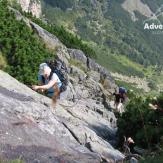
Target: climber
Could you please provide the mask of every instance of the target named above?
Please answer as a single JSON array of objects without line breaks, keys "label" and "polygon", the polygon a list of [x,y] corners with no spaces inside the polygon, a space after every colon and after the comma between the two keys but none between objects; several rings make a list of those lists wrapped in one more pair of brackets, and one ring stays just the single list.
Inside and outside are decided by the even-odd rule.
[{"label": "climber", "polygon": [[38,76],[39,83],[40,81],[39,85],[33,85],[32,88],[34,90],[40,90],[41,92],[45,92],[43,91],[47,90],[48,95],[50,98],[51,96],[54,103],[55,105],[56,103],[56,101],[60,94],[60,89],[62,85],[62,83],[56,73],[54,73],[50,67],[49,67],[47,63],[44,63],[40,64]]},{"label": "climber", "polygon": [[126,138],[124,135],[124,145],[123,143],[124,152],[125,156],[127,154],[131,154],[131,151],[133,151],[133,146],[135,142],[134,141],[131,137]]},{"label": "climber", "polygon": [[126,88],[122,87],[119,87],[119,88],[118,92],[116,89],[115,92],[113,94],[115,97],[115,102],[114,100],[115,108],[116,108],[118,112],[122,113],[123,112],[122,107],[123,107],[123,103],[126,101],[127,97],[127,92]]}]

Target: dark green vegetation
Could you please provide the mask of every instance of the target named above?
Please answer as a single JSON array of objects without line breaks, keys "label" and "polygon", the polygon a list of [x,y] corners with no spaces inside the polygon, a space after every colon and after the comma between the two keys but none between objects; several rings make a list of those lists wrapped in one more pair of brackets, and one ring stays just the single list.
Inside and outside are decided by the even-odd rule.
[{"label": "dark green vegetation", "polygon": [[111,17],[113,24],[115,30],[116,28],[116,32],[118,32],[119,38],[122,42],[121,45],[119,40],[116,44],[115,42],[115,46],[118,47],[119,51],[120,54],[125,55],[130,58],[130,59],[143,65],[146,67],[150,65],[154,65],[156,64],[161,65],[163,56],[162,55],[162,49],[160,40],[162,40],[162,35],[155,35],[150,31],[146,31],[144,30],[143,19],[147,19],[141,15],[141,14],[137,12],[136,14],[139,19],[138,21],[134,22],[131,19],[127,11],[123,10],[124,9],[120,6],[120,2],[116,1],[111,1],[110,6],[105,16],[107,18]]},{"label": "dark green vegetation", "polygon": [[145,100],[141,98],[135,98],[130,101],[126,108],[126,112],[122,114],[122,116],[118,119],[118,123],[119,131],[118,130],[119,135],[123,136],[124,135],[133,137],[137,144],[138,145],[144,148],[151,147],[156,144],[159,143],[160,139],[160,138],[163,134],[163,127],[162,129],[163,121],[163,104],[162,106],[163,98],[162,96],[158,98],[158,103],[161,108],[161,110],[154,110],[150,109],[149,104],[150,100],[148,99]]},{"label": "dark green vegetation", "polygon": [[134,76],[144,77],[145,73],[145,72],[142,65],[136,64],[128,59],[128,58],[124,56],[114,55],[110,53],[110,51],[105,48],[97,46],[94,47],[94,48],[96,51],[97,55],[97,59],[96,59],[98,63],[106,68],[110,71],[115,72],[120,72],[118,73],[130,76]]},{"label": "dark green vegetation", "polygon": [[145,160],[141,160],[140,163],[162,163],[163,161],[163,153],[159,154],[161,155],[156,156],[146,157],[146,159]]},{"label": "dark green vegetation", "polygon": [[53,54],[51,54],[45,49],[45,45],[40,41],[38,36],[22,21],[17,21],[15,18],[14,13],[8,10],[7,6],[7,2],[4,0],[0,2],[0,52],[1,56],[6,64],[7,67],[6,68],[7,72],[20,81],[26,83],[24,84],[28,84],[35,83],[37,80],[37,76],[38,68],[39,64],[45,60],[47,58],[53,56]]},{"label": "dark green vegetation", "polygon": [[[150,154],[152,151],[154,156],[158,156],[157,160],[162,157],[163,147],[163,118],[163,94],[162,94],[156,98],[158,99],[148,98],[136,97],[133,93],[129,103],[126,107],[125,112],[121,115],[118,116],[118,122],[117,120],[118,128],[118,135],[120,139],[120,145],[123,141],[123,136],[130,137],[132,137],[135,142],[135,145],[142,148],[147,149],[147,153],[145,154]],[[158,109],[154,110],[148,105],[151,104],[156,106],[156,104]],[[155,160],[151,158],[146,159],[149,160]]]},{"label": "dark green vegetation", "polygon": [[[95,52],[97,52],[97,61],[106,67],[110,70],[117,71],[124,74],[128,75],[145,76],[144,72],[137,72],[136,67],[131,67],[127,65],[123,65],[119,63],[119,59],[115,58],[114,55],[119,56],[123,55],[128,57],[129,59],[142,65],[146,68],[150,65],[158,65],[156,69],[162,69],[163,55],[162,56],[163,46],[162,47],[163,41],[161,34],[154,34],[150,31],[145,31],[144,28],[143,22],[146,18],[138,12],[136,10],[135,14],[140,20],[133,22],[128,12],[123,9],[121,5],[125,0],[110,0],[112,1],[104,0],[97,0],[93,1],[89,0],[84,0],[80,1],[74,0],[70,0],[65,2],[65,0],[56,1],[48,0],[42,0],[43,7],[43,11],[45,15],[50,21],[58,24],[63,26],[77,34],[83,39],[90,43],[94,49],[99,49]],[[151,9],[151,10],[156,11],[160,6],[163,2],[163,0],[142,0],[142,2],[147,3]],[[108,60],[108,64],[104,63]],[[101,55],[106,56],[101,58]]]}]

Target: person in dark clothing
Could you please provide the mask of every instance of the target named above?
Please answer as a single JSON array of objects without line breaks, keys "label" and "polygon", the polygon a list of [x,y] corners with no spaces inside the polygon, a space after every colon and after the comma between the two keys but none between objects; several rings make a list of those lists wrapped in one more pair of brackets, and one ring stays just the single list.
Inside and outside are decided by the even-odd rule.
[{"label": "person in dark clothing", "polygon": [[124,154],[130,154],[134,151],[133,147],[134,149],[134,143],[135,143],[133,139],[130,137],[126,138],[124,135],[124,142],[123,146],[124,150],[123,148],[124,152]]},{"label": "person in dark clothing", "polygon": [[123,104],[126,100],[127,96],[126,92],[128,91],[122,89],[126,89],[122,87],[120,87],[118,92],[117,89],[113,94],[115,97],[114,103],[115,107],[118,112],[122,112],[122,108]]}]

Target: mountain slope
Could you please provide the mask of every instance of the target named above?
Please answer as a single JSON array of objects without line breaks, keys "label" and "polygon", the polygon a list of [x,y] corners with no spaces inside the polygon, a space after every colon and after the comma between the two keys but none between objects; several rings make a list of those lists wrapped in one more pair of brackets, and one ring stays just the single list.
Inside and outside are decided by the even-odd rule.
[{"label": "mountain slope", "polygon": [[[139,5],[134,9],[129,3],[126,7],[127,12],[122,8],[127,1],[120,0],[116,1],[109,1],[105,0],[99,1],[95,0],[95,1],[90,0],[88,1],[71,1],[70,6],[66,6],[66,4],[64,0],[53,2],[49,0],[43,0],[43,12],[48,19],[53,22],[64,26],[70,30],[78,34],[82,38],[90,42],[96,42],[96,47],[101,48],[97,45],[103,46],[108,49],[105,53],[111,54],[124,55],[133,61],[141,64],[145,66],[154,65],[162,65],[162,39],[162,35],[154,35],[149,31],[144,31],[143,21],[147,18],[143,15],[149,16],[154,12],[151,8],[153,3],[158,4],[154,6],[159,6],[163,1],[156,2],[136,1]],[[131,8],[137,20],[136,22],[133,22],[128,11],[131,10]],[[103,53],[100,51],[98,55],[100,55],[100,52]],[[65,8],[61,7],[64,6]]]},{"label": "mountain slope", "polygon": [[[1,15],[7,18],[2,22],[1,27],[5,25],[4,21],[6,20],[10,26],[3,34],[0,41],[3,55],[2,56],[7,60],[11,58],[15,62],[8,62],[7,67],[17,71],[9,71],[9,73],[25,83],[30,85],[37,80],[38,60],[41,64],[43,57],[55,57],[56,54],[66,65],[68,70],[69,82],[66,92],[61,95],[61,99],[57,101],[56,110],[52,112],[53,107],[50,99],[35,92],[12,77],[0,70],[0,96],[1,102],[0,106],[1,110],[0,115],[0,129],[5,140],[1,139],[0,144],[1,148],[0,155],[7,159],[13,159],[20,158],[27,162],[35,162],[36,160],[42,162],[53,162],[57,161],[89,163],[102,161],[107,162],[124,159],[124,155],[113,147],[116,143],[116,118],[111,109],[111,104],[110,97],[116,86],[114,81],[110,74],[106,69],[99,65],[93,60],[85,55],[82,51],[74,49],[69,49],[64,45],[53,35],[29,19],[20,14],[17,10],[7,7],[7,4],[3,1],[0,6],[2,9]],[[21,36],[17,34],[24,29],[26,29],[26,41],[33,38],[33,44],[28,45],[29,52],[25,44],[23,32]],[[4,40],[9,32],[13,32],[8,29],[17,29],[14,34],[11,33],[12,40]],[[15,52],[12,47],[17,40],[19,40],[21,47],[16,47]],[[30,50],[37,46],[35,50],[35,57]],[[17,52],[21,48],[23,55],[18,55]],[[46,55],[40,52],[41,45],[43,45],[43,51]],[[12,36],[18,35],[16,41]],[[80,59],[76,58],[80,56]]]}]

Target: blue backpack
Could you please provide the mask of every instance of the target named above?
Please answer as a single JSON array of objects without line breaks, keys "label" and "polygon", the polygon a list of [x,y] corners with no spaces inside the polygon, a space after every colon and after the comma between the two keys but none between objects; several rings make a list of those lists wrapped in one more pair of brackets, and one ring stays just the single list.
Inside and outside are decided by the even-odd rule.
[{"label": "blue backpack", "polygon": [[122,94],[127,93],[127,89],[123,87],[119,87],[119,93]]}]

